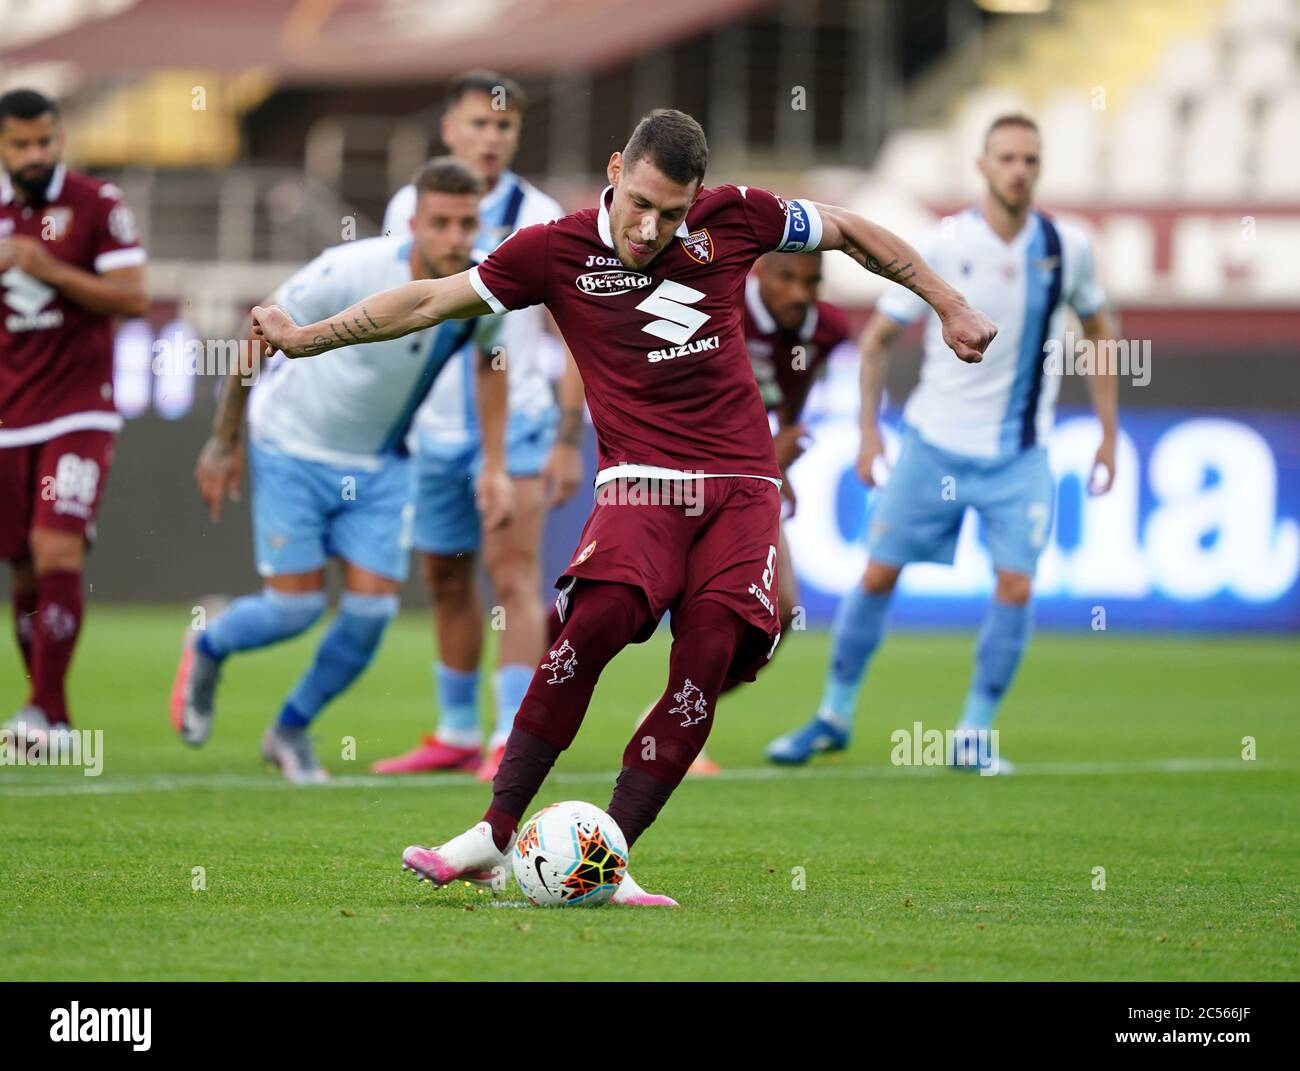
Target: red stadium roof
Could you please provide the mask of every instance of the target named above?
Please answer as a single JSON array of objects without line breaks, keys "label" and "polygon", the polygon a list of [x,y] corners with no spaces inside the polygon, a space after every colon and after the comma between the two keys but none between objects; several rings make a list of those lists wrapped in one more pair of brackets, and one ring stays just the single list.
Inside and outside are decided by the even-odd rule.
[{"label": "red stadium roof", "polygon": [[7,63],[68,61],[92,73],[140,72],[158,68],[266,68],[285,81],[316,82],[429,81],[478,64],[519,73],[600,67],[737,17],[763,0],[490,0],[221,0],[142,0],[126,10],[18,48],[0,47],[0,59]]}]

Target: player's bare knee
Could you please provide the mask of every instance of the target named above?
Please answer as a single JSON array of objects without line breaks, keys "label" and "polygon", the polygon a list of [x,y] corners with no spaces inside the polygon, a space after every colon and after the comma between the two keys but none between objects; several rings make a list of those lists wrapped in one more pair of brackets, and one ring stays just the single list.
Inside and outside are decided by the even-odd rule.
[{"label": "player's bare knee", "polygon": [[422,558],[422,573],[426,590],[432,602],[438,607],[451,608],[464,604],[470,597],[473,580],[473,555],[454,556],[424,554]]},{"label": "player's bare knee", "polygon": [[871,595],[888,595],[894,590],[901,572],[901,567],[873,561],[869,563],[862,582],[864,590]]},{"label": "player's bare knee", "polygon": [[532,560],[525,561],[518,559],[499,564],[497,568],[489,571],[489,576],[496,599],[502,605],[508,608],[521,606],[526,600],[535,599],[540,586],[540,573]]},{"label": "player's bare knee", "polygon": [[70,532],[38,528],[32,531],[29,538],[30,559],[34,577],[52,572],[69,571],[80,571],[84,563],[85,549],[85,538],[78,532]]},{"label": "player's bare knee", "polygon": [[1030,601],[1032,594],[1032,578],[1027,574],[1004,571],[998,571],[997,575],[995,599],[999,602],[1015,605],[1025,605]]},{"label": "player's bare knee", "polygon": [[282,594],[294,595],[299,594],[308,594],[324,590],[325,584],[324,570],[314,570],[309,572],[277,575],[265,578],[265,587]]}]

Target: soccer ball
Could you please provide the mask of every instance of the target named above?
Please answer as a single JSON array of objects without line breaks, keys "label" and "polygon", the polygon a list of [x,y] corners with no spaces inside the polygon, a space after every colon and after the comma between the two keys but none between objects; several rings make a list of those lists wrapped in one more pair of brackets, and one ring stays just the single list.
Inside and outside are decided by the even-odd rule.
[{"label": "soccer ball", "polygon": [[512,852],[513,873],[522,891],[534,905],[547,907],[594,906],[608,902],[626,873],[628,851],[625,838],[615,821],[601,809],[581,801],[568,801],[549,805],[533,815],[521,829]]}]

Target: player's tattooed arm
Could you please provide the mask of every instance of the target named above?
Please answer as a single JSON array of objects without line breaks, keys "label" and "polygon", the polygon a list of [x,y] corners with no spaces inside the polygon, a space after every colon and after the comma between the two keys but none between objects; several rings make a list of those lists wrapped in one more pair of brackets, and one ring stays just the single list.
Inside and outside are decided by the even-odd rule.
[{"label": "player's tattooed arm", "polygon": [[484,315],[492,311],[474,289],[468,271],[450,277],[414,281],[370,296],[330,318],[308,325],[297,325],[285,311],[277,306],[259,306],[253,310],[254,332],[271,346],[291,358],[311,356],[351,345],[389,340],[435,326],[444,320]]},{"label": "player's tattooed arm", "polygon": [[815,204],[822,218],[823,234],[819,248],[841,250],[868,270],[915,292],[935,310],[943,325],[945,341],[959,358],[968,363],[977,363],[998,331],[987,317],[970,307],[961,294],[941,277],[910,244],[891,232],[857,214],[835,206]]}]

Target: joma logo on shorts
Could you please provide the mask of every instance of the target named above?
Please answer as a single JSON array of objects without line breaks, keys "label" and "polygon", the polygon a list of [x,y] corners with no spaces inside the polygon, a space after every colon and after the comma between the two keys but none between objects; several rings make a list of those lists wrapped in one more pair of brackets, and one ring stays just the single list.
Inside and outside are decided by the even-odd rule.
[{"label": "joma logo on shorts", "polygon": [[586,273],[577,277],[576,284],[580,290],[587,294],[602,296],[615,295],[637,291],[651,284],[651,278],[645,275],[621,270]]}]

